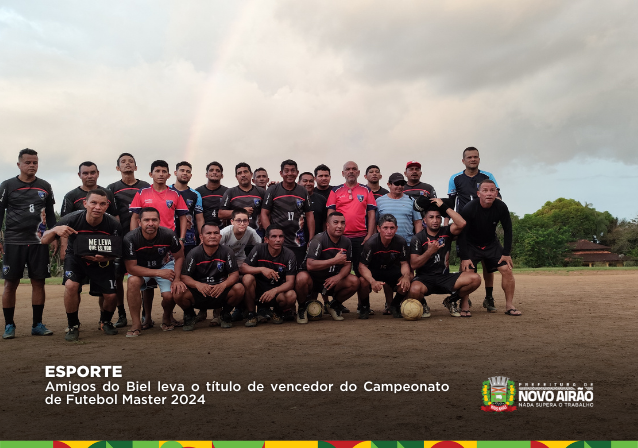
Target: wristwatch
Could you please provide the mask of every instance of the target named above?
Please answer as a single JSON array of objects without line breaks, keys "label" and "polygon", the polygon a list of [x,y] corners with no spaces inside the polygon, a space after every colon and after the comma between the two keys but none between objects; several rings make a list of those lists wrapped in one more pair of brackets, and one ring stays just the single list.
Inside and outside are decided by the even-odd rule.
[{"label": "wristwatch", "polygon": [[185,238],[179,238],[179,241],[184,242],[185,242]]}]

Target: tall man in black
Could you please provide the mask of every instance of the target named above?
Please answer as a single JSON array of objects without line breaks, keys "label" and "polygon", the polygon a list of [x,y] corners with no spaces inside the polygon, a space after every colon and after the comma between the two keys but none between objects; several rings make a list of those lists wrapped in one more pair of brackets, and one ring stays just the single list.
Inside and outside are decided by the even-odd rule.
[{"label": "tall man in black", "polygon": [[[317,193],[314,185],[315,179],[312,173],[308,172],[304,172],[299,175],[299,184],[307,190],[310,209],[313,213],[315,228],[315,234],[325,231],[325,226],[327,214],[326,204],[327,200],[324,196]],[[307,223],[304,224],[304,236],[307,242],[311,241]],[[300,265],[303,260],[298,259],[298,265]]]},{"label": "tall man in black", "polygon": [[[424,299],[424,295],[435,294],[450,294],[456,291],[461,299],[461,312],[459,313],[457,304],[448,297],[443,302],[453,317],[471,317],[469,310],[469,294],[480,286],[480,277],[473,272],[450,273],[447,258],[453,238],[460,234],[466,224],[464,219],[450,208],[442,199],[428,199],[424,197],[417,199],[416,207],[424,213],[424,229],[413,237],[411,243],[411,265],[416,271],[416,276],[413,280],[410,290],[410,297],[421,301],[424,306],[423,317],[430,317],[430,310]],[[446,214],[455,221],[449,226],[441,226],[442,220],[442,214]]]},{"label": "tall man in black", "polygon": [[[461,210],[461,215],[467,222],[467,226],[460,239],[461,259],[461,267],[464,272],[472,271],[476,272],[476,266],[478,262],[483,262],[486,270],[490,272],[500,271],[502,278],[502,287],[504,291],[506,300],[506,315],[517,316],[523,314],[513,306],[513,299],[515,288],[515,281],[512,270],[513,266],[510,254],[512,245],[512,224],[508,208],[504,202],[496,199],[498,193],[495,182],[489,179],[482,181],[478,193],[478,198],[471,201]],[[504,248],[500,243],[496,235],[496,227],[500,221],[504,232]]]},{"label": "tall man in black", "polygon": [[235,170],[238,186],[230,188],[224,193],[221,203],[219,213],[219,219],[231,220],[232,211],[237,208],[243,208],[248,211],[250,221],[249,226],[256,230],[260,228],[260,218],[262,203],[266,192],[263,188],[252,185],[252,172],[250,166],[246,163],[242,162],[236,165]]},{"label": "tall man in black", "polygon": [[[142,180],[136,179],[135,174],[137,167],[135,159],[131,153],[121,153],[117,160],[116,169],[121,174],[121,180],[114,182],[107,187],[113,194],[115,201],[119,218],[123,231],[123,238],[130,230],[131,213],[129,207],[136,193],[142,188],[148,188],[150,184]],[[126,271],[124,263],[121,259],[115,261],[117,279],[116,283],[117,293],[117,299],[118,319],[114,326],[117,328],[124,327],[128,324],[124,304],[124,299],[123,278]]]},{"label": "tall man in black", "polygon": [[207,183],[197,188],[196,191],[201,194],[204,221],[206,222],[218,218],[221,201],[224,194],[228,189],[228,188],[220,184],[223,177],[223,167],[219,162],[213,161],[207,165],[206,170]]},{"label": "tall man in black", "polygon": [[245,288],[245,302],[249,312],[246,326],[252,327],[257,325],[257,317],[254,312],[256,301],[273,308],[271,319],[272,323],[277,324],[283,323],[283,310],[294,308],[296,299],[295,286],[295,278],[297,270],[297,265],[294,253],[285,246],[285,237],[283,229],[275,224],[266,227],[265,243],[256,245],[240,268],[240,272],[243,274],[242,281]]},{"label": "tall man in black", "polygon": [[[131,328],[127,333],[126,337],[135,337],[140,335],[142,328],[140,316],[141,304],[141,291],[147,288],[147,283],[153,278],[157,284],[162,297],[163,317],[161,327],[163,331],[170,331],[175,328],[171,321],[173,310],[175,306],[174,295],[186,291],[186,286],[180,281],[182,265],[184,260],[184,250],[173,230],[160,226],[160,218],[159,211],[152,207],[145,207],[140,210],[140,227],[129,232],[124,239],[124,247],[123,256],[129,276],[127,282],[127,299],[133,322]],[[169,252],[173,254],[172,259]]]},{"label": "tall man in black", "polygon": [[[49,251],[48,245],[40,244],[44,232],[55,225],[54,197],[49,183],[36,177],[38,169],[38,156],[35,150],[26,148],[20,151],[17,164],[20,174],[3,182],[0,186],[0,227],[6,215],[4,242],[0,242],[0,256],[3,262],[2,274],[5,281],[2,302],[5,324],[3,339],[13,339],[15,335],[14,315],[17,290],[26,265],[28,269],[28,275],[31,281],[33,318],[32,335],[51,335],[52,331],[48,330],[42,322],[42,317],[45,299],[45,278],[50,277]],[[52,244],[55,253],[59,247],[57,241]]]},{"label": "tall man in black", "polygon": [[380,172],[380,168],[376,165],[371,165],[366,168],[366,171],[364,177],[367,181],[367,186],[372,192],[375,200],[384,195],[388,194],[390,192],[388,190],[380,186],[379,182],[382,177]]},{"label": "tall man in black", "polygon": [[[176,164],[176,171],[174,172],[176,179],[175,183],[169,187],[179,193],[182,197],[188,208],[186,224],[187,228],[184,243],[184,254],[186,255],[191,250],[199,244],[199,229],[204,223],[202,200],[200,193],[190,188],[188,184],[192,177],[192,166],[189,162],[183,161]],[[180,226],[181,222],[177,220],[175,234],[181,234]]]},{"label": "tall man in black", "polygon": [[[79,293],[81,284],[90,283],[90,290],[104,297],[103,308],[100,319],[102,331],[108,335],[113,335],[118,333],[111,320],[117,306],[116,287],[116,275],[113,260],[117,257],[98,254],[92,255],[84,255],[76,254],[76,250],[83,250],[73,246],[79,235],[86,237],[93,237],[102,241],[110,237],[121,237],[122,231],[121,225],[117,219],[106,213],[109,206],[106,191],[99,189],[88,191],[84,204],[85,210],[80,210],[62,217],[54,227],[43,235],[42,244],[48,244],[58,237],[68,239],[67,253],[64,262],[64,275],[65,283],[64,302],[67,315],[68,329],[64,339],[71,342],[79,340],[79,328],[80,324],[78,313],[80,300]],[[121,239],[111,238],[112,243],[111,248],[116,249],[118,244],[121,253]]]},{"label": "tall man in black", "polygon": [[331,177],[331,172],[329,167],[323,164],[317,166],[314,170],[314,175],[317,185],[315,190],[316,194],[323,196],[327,200],[333,187],[330,185]]}]

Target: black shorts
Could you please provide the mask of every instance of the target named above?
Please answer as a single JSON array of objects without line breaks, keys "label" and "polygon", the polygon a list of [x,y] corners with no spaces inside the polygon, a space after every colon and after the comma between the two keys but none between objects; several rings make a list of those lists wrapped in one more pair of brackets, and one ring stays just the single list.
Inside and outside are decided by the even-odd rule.
[{"label": "black shorts", "polygon": [[397,284],[402,275],[400,266],[396,266],[389,269],[370,269],[373,278],[377,281],[383,282],[394,290],[397,288]]},{"label": "black shorts", "polygon": [[352,268],[356,276],[360,278],[359,267],[360,257],[362,249],[364,237],[350,237],[352,248]]},{"label": "black shorts", "polygon": [[4,279],[11,280],[17,280],[23,278],[23,273],[26,265],[28,272],[28,277],[36,280],[50,278],[49,245],[37,244],[26,245],[4,244],[4,250],[2,275]]},{"label": "black shorts", "polygon": [[[327,278],[331,277],[329,276],[315,276],[309,273],[308,271],[313,282],[312,292],[320,293],[323,291],[324,285],[323,285]],[[334,296],[334,289],[332,289],[327,291],[326,296]]]},{"label": "black shorts", "polygon": [[484,268],[489,274],[497,271],[499,266],[503,266],[507,264],[504,260],[500,263],[498,262],[503,254],[503,248],[499,242],[496,242],[492,244],[481,248],[469,244],[467,249],[469,257],[475,267],[474,270],[476,272],[479,262],[484,262]]},{"label": "black shorts", "polygon": [[297,247],[289,246],[291,247],[286,247],[291,250],[295,256],[296,261],[297,271],[301,270],[301,266],[306,256],[307,248],[306,246],[301,247]]},{"label": "black shorts", "polygon": [[118,279],[123,278],[126,273],[126,269],[125,262],[123,258],[118,258],[113,261],[115,268],[116,276]]},{"label": "black shorts", "polygon": [[428,290],[425,295],[436,294],[450,294],[454,292],[454,285],[462,273],[447,273],[449,274],[427,275],[422,275],[415,277],[413,281],[418,281],[424,284]]},{"label": "black shorts", "polygon": [[193,288],[188,288],[192,295],[194,300],[194,304],[193,307],[199,309],[215,309],[222,308],[227,302],[227,296],[229,292],[232,288],[232,286],[225,289],[220,296],[216,298],[202,295],[197,289]]},{"label": "black shorts", "polygon": [[86,284],[90,284],[90,295],[116,294],[116,271],[114,261],[110,261],[98,263],[86,261],[82,258],[71,254],[67,254],[64,261],[64,269],[63,282],[70,280],[78,283],[81,285]]}]

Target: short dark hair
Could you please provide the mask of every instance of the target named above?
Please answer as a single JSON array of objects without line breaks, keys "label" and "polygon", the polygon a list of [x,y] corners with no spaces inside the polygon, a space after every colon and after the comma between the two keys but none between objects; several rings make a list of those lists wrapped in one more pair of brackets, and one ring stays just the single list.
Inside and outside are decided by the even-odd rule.
[{"label": "short dark hair", "polygon": [[240,214],[244,214],[248,216],[249,218],[249,214],[248,212],[245,208],[241,208],[240,207],[233,209],[233,210],[231,214],[231,219],[235,219],[236,215]]},{"label": "short dark hair", "polygon": [[394,215],[387,213],[389,214],[385,214],[381,215],[378,221],[377,225],[380,227],[386,222],[388,222],[392,223],[396,226],[398,227],[397,219],[396,219]]},{"label": "short dark hair", "polygon": [[192,171],[192,166],[189,162],[185,161],[182,161],[176,164],[176,170],[178,170],[180,166],[188,166]]},{"label": "short dark hair", "polygon": [[215,166],[219,167],[220,171],[223,173],[223,167],[219,162],[215,161],[214,161],[210,163],[206,166],[206,172],[208,172],[211,166]]},{"label": "short dark hair", "polygon": [[202,226],[201,229],[201,233],[203,233],[203,229],[207,226],[211,226],[219,228],[221,227],[221,222],[216,218],[211,218],[211,219],[206,221]]},{"label": "short dark hair", "polygon": [[283,229],[280,225],[274,224],[272,224],[268,226],[265,232],[265,236],[269,238],[273,230],[282,230],[283,233]]},{"label": "short dark hair", "polygon": [[480,187],[484,184],[491,184],[496,185],[496,184],[493,180],[489,179],[485,179],[479,183],[479,189],[480,191]]},{"label": "short dark hair", "polygon": [[120,161],[122,157],[127,156],[132,157],[134,161],[136,164],[136,161],[133,155],[129,153],[125,152],[123,153],[122,153],[118,156],[116,165],[119,166]]},{"label": "short dark hair", "polygon": [[330,173],[330,169],[327,165],[323,164],[319,164],[314,170],[314,175],[316,178],[318,170],[319,171],[328,171],[329,174],[332,174]]},{"label": "short dark hair", "polygon": [[300,174],[298,179],[299,179],[300,182],[302,178],[305,175],[309,175],[313,177],[314,179],[314,175],[310,172],[306,172],[308,171],[304,172]]},{"label": "short dark hair", "polygon": [[466,152],[471,151],[477,151],[478,153],[478,149],[474,147],[468,147],[464,149],[463,154],[463,158],[465,158],[465,156]]},{"label": "short dark hair", "polygon": [[163,160],[155,160],[151,165],[151,170],[149,171],[153,172],[156,167],[162,167],[167,169],[167,171],[169,170],[169,166],[167,162]]},{"label": "short dark hair", "polygon": [[258,172],[262,171],[266,172],[267,175],[267,170],[265,168],[261,167],[260,167],[256,169],[255,170],[253,174],[253,178],[254,180]]},{"label": "short dark hair", "polygon": [[20,151],[19,154],[18,160],[21,160],[24,155],[32,155],[37,156],[38,153],[34,150],[29,148],[25,148]]},{"label": "short dark hair", "polygon": [[251,171],[250,165],[244,162],[239,162],[235,167],[235,174],[237,174],[237,170],[244,167],[248,168],[249,171],[252,175],[252,169]]},{"label": "short dark hair", "polygon": [[96,188],[87,192],[87,194],[85,198],[85,200],[88,200],[89,197],[93,195],[97,195],[101,196],[106,197],[108,198],[107,194],[104,190],[100,188]]},{"label": "short dark hair", "polygon": [[139,215],[140,219],[144,213],[147,212],[155,213],[159,216],[157,217],[161,219],[159,211],[154,207],[152,207],[148,206],[150,207],[145,207],[141,208]]},{"label": "short dark hair", "polygon": [[332,213],[328,216],[328,221],[331,217],[336,216],[338,217],[341,216],[345,218],[344,214],[340,212],[336,211]]},{"label": "short dark hair", "polygon": [[366,176],[371,169],[375,169],[375,168],[380,171],[380,168],[376,165],[371,165],[367,167],[365,172]]},{"label": "short dark hair", "polygon": [[78,167],[78,173],[82,172],[81,171],[82,166],[90,167],[95,165],[97,170],[97,165],[94,163],[90,161],[84,161],[86,162],[82,162]]},{"label": "short dark hair", "polygon": [[282,162],[280,166],[281,166],[281,171],[283,171],[285,166],[294,166],[296,170],[297,169],[298,169],[297,163],[293,160],[291,159],[287,159]]}]

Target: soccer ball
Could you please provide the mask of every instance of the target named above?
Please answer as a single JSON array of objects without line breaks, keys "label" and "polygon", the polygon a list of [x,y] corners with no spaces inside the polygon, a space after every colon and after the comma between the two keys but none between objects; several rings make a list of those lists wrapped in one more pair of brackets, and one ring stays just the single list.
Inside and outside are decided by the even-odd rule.
[{"label": "soccer ball", "polygon": [[323,305],[317,300],[312,300],[307,304],[306,311],[308,315],[308,320],[319,320],[322,318],[323,310]]},{"label": "soccer ball", "polygon": [[423,310],[423,306],[418,300],[414,299],[407,299],[401,303],[401,314],[405,320],[419,320],[422,318]]}]

